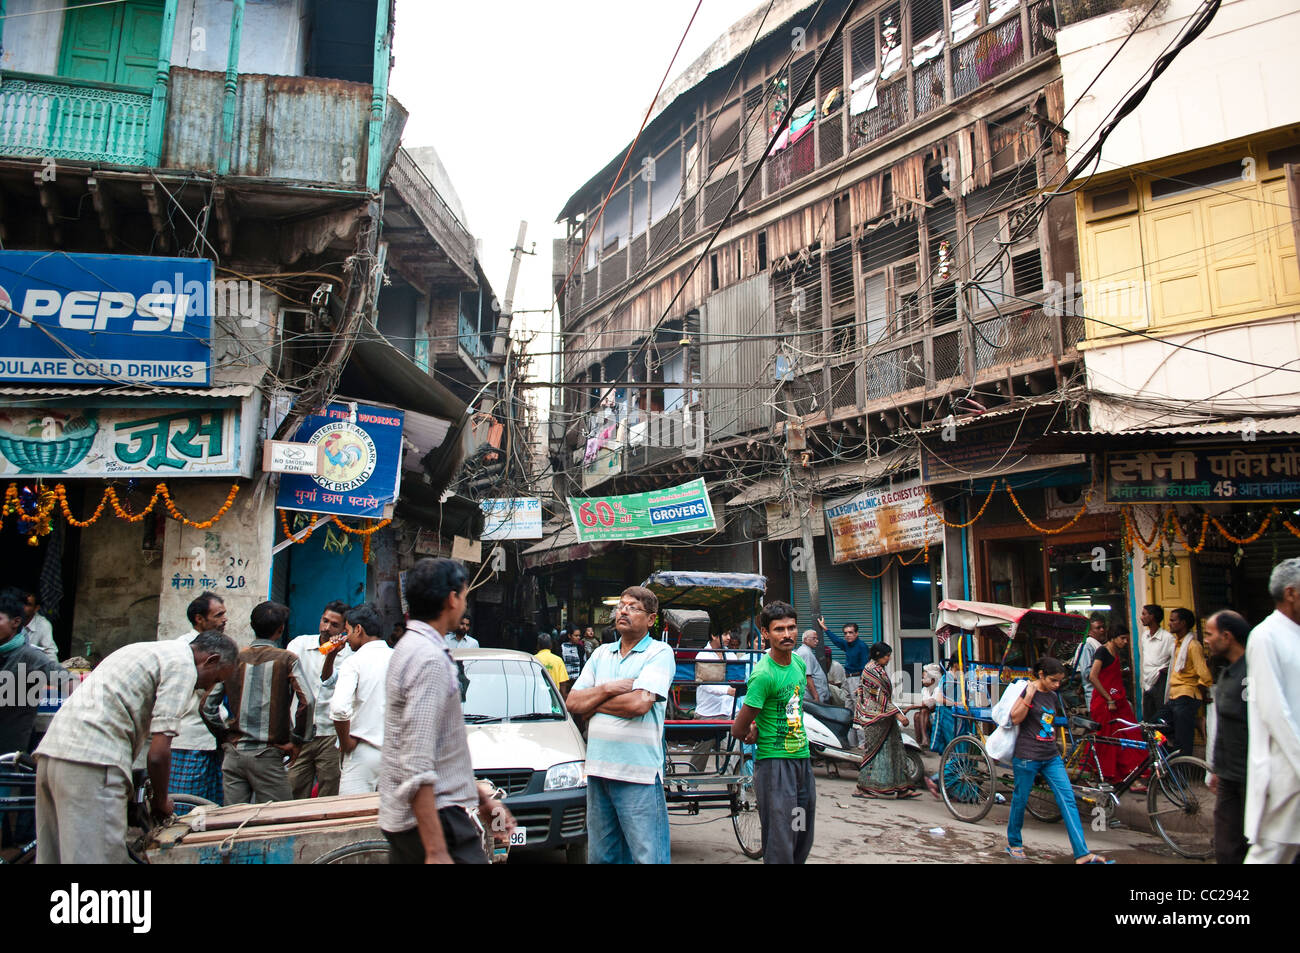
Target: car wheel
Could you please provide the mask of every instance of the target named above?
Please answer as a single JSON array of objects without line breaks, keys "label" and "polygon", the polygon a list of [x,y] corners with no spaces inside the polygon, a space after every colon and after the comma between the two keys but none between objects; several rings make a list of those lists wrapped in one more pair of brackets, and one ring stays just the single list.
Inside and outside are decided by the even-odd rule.
[{"label": "car wheel", "polygon": [[565,860],[567,864],[574,865],[585,865],[587,862],[587,846],[586,841],[569,843],[565,848]]}]

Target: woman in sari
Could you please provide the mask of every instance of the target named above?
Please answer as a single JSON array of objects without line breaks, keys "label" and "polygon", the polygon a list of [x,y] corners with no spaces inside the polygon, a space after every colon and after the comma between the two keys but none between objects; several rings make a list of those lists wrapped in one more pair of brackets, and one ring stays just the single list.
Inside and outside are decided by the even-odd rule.
[{"label": "woman in sari", "polygon": [[[1097,737],[1142,742],[1139,729],[1121,727],[1116,721],[1136,723],[1136,717],[1127,698],[1122,676],[1121,658],[1128,653],[1130,636],[1126,629],[1116,628],[1105,643],[1096,650],[1087,679],[1093,687],[1090,717],[1101,724]],[[1142,748],[1132,748],[1098,742],[1095,746],[1104,780],[1113,783],[1119,782],[1144,760],[1145,752]],[[1145,787],[1139,783],[1130,788],[1136,793],[1145,792]]]},{"label": "woman in sari", "polygon": [[908,724],[908,717],[893,704],[892,685],[888,665],[892,650],[889,645],[877,642],[870,647],[869,664],[864,667],[855,699],[854,722],[865,734],[864,755],[860,768],[855,796],[869,798],[893,797],[901,799],[919,796],[909,779],[908,763],[902,741],[901,727]]}]

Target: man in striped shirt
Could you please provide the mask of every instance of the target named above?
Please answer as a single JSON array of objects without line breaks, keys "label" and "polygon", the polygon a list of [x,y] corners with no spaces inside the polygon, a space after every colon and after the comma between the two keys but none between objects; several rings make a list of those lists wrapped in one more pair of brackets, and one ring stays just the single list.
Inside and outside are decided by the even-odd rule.
[{"label": "man in striped shirt", "polygon": [[515,822],[505,806],[491,799],[490,788],[475,781],[462,709],[461,674],[443,635],[464,615],[468,575],[462,563],[448,559],[422,559],[407,575],[406,594],[410,617],[405,632],[389,658],[385,687],[385,708],[379,782],[379,826],[390,846],[390,863],[487,863],[471,813],[476,809],[484,824],[491,823],[494,834],[507,838]]},{"label": "man in striped shirt", "polygon": [[649,590],[635,585],[624,590],[614,620],[620,641],[601,646],[591,657],[568,695],[567,706],[574,715],[589,716],[587,758],[588,863],[670,863],[670,834],[662,781],[666,700],[676,667],[672,648],[648,634],[658,608],[657,596]]},{"label": "man in striped shirt", "polygon": [[[313,707],[298,656],[278,647],[290,614],[288,607],[268,600],[255,607],[249,619],[256,638],[240,653],[237,667],[229,680],[212,688],[203,701],[203,717],[220,733],[225,749],[223,764],[224,800],[228,804],[291,800],[292,791],[283,757],[288,754],[292,762],[312,725]],[[229,715],[224,726],[220,724],[219,708],[223,694]]]}]

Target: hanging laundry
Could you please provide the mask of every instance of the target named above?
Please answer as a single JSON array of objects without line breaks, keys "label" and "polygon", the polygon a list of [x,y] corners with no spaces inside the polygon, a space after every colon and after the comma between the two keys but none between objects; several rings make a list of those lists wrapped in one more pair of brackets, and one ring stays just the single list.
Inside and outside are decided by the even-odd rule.
[{"label": "hanging laundry", "polygon": [[873,69],[854,80],[851,85],[850,114],[855,116],[874,108],[878,105],[877,96],[877,82],[876,71]]}]

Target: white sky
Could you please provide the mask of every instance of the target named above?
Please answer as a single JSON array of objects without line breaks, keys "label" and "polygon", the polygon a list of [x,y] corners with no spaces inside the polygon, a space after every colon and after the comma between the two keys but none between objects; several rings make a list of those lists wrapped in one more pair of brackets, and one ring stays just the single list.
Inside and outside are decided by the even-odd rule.
[{"label": "white sky", "polygon": [[[433,146],[438,152],[465,210],[471,232],[482,241],[482,264],[496,293],[503,299],[519,220],[528,221],[527,249],[535,240],[537,256],[523,258],[514,301],[515,312],[551,306],[551,239],[563,235],[553,221],[566,200],[633,138],[698,0],[559,0],[453,4],[423,0],[397,0],[391,92],[411,113],[402,140],[406,147]],[[703,53],[728,27],[758,5],[758,0],[704,0],[668,82]],[[531,329],[549,329],[550,318],[542,313],[516,316]],[[536,359],[532,376],[550,379],[551,358]],[[529,348],[534,352],[551,351],[548,334],[541,334]]]}]

